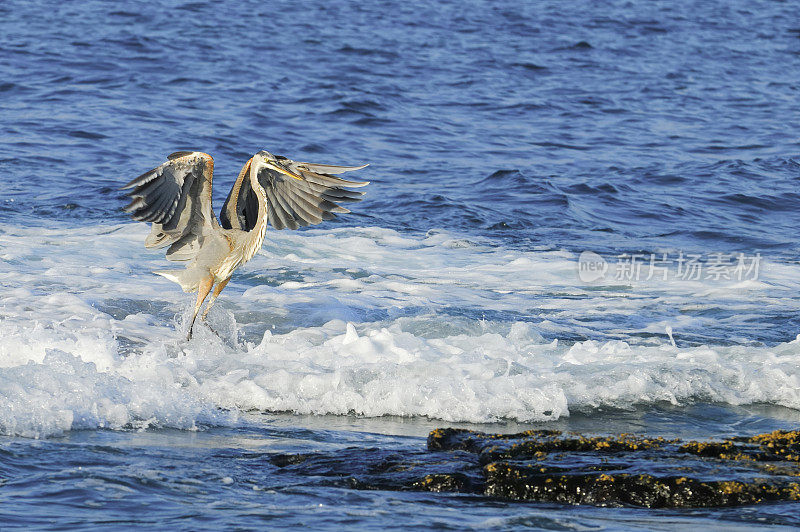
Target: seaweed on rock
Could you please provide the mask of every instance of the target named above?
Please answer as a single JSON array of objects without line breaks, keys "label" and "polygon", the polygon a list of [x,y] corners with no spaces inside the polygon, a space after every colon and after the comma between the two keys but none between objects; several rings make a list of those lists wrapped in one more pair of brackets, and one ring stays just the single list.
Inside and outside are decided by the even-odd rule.
[{"label": "seaweed on rock", "polygon": [[318,477],[322,482],[353,488],[467,493],[518,500],[606,506],[633,506],[653,508],[716,507],[754,504],[771,501],[800,501],[800,431],[785,431],[707,442],[645,437],[629,434],[609,436],[592,436],[549,430],[536,430],[513,434],[490,434],[462,429],[436,429],[429,434],[426,450],[408,452],[353,447],[334,453],[308,453],[301,455],[275,455],[269,461],[281,471]]}]

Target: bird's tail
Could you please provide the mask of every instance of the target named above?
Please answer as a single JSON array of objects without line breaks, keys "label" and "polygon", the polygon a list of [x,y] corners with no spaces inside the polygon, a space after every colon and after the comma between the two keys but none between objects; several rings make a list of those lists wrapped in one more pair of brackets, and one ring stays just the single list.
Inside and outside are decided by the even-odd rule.
[{"label": "bird's tail", "polygon": [[198,280],[191,275],[189,270],[185,269],[181,269],[179,270],[163,270],[153,271],[154,274],[160,275],[180,285],[184,292],[195,292],[199,285]]}]

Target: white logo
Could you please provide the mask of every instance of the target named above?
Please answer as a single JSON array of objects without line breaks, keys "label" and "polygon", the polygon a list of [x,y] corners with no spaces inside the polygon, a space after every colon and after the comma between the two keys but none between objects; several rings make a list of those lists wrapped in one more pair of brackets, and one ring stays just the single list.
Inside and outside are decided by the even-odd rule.
[{"label": "white logo", "polygon": [[595,252],[589,251],[585,251],[580,254],[578,264],[578,275],[581,281],[589,283],[604,278],[609,266],[606,260]]}]

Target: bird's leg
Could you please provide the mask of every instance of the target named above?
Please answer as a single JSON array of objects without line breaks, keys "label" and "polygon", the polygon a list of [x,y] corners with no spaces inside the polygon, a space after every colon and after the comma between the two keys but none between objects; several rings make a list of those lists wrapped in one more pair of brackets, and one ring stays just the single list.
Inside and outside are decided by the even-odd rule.
[{"label": "bird's leg", "polygon": [[230,279],[230,277],[218,283],[214,289],[210,299],[201,317],[202,320],[205,321],[208,314],[222,290],[225,288]]},{"label": "bird's leg", "polygon": [[209,276],[201,281],[198,287],[198,294],[193,314],[187,335],[187,341],[192,338],[192,328],[203,302],[208,295],[214,283],[214,276]]}]

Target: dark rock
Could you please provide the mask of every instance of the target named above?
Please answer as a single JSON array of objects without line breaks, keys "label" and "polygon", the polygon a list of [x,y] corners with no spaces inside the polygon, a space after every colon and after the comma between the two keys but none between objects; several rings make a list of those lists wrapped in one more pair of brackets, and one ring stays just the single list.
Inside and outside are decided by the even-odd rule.
[{"label": "dark rock", "polygon": [[411,487],[422,491],[441,492],[472,492],[473,488],[472,483],[466,475],[459,473],[451,474],[433,474],[427,475],[423,478],[413,483]]},{"label": "dark rock", "polygon": [[278,467],[285,467],[291,465],[298,464],[303,462],[307,459],[309,455],[301,454],[277,454],[279,455],[274,455],[269,458],[270,462]]},{"label": "dark rock", "polygon": [[604,436],[565,435],[557,431],[529,431],[516,434],[494,435],[464,430],[439,429],[429,434],[428,447],[430,451],[466,450],[477,454],[485,476],[484,495],[511,499],[606,506],[638,506],[650,508],[709,507],[742,505],[781,500],[800,500],[800,431],[790,432],[778,431],[768,434],[705,442],[649,438],[628,434]]},{"label": "dark rock", "polygon": [[330,485],[366,490],[407,490],[468,493],[515,500],[605,506],[630,506],[654,508],[724,507],[774,501],[800,501],[800,432],[777,431],[772,433],[731,438],[719,441],[683,441],[624,434],[609,436],[592,436],[548,430],[536,430],[513,434],[489,434],[462,429],[436,429],[429,434],[426,451],[351,447],[330,452],[272,456],[268,461],[278,468],[275,473],[305,476]]},{"label": "dark rock", "polygon": [[600,506],[638,506],[650,508],[709,507],[734,506],[780,500],[797,500],[797,485],[778,486],[770,483],[723,481],[702,482],[686,477],[657,477],[646,474],[633,475],[627,474],[612,475],[604,474],[597,475],[575,474],[564,476],[553,476],[541,473],[535,468],[499,462],[488,465],[486,469],[487,480],[484,494],[504,498],[573,504],[588,504]]}]

